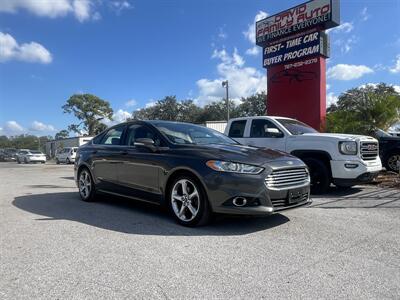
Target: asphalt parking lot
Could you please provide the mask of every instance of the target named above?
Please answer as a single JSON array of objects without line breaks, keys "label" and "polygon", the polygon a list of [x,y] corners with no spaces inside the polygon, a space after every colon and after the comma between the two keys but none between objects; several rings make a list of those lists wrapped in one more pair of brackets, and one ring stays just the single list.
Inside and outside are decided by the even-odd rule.
[{"label": "asphalt parking lot", "polygon": [[334,189],[327,195],[315,199],[312,206],[289,211],[263,218],[237,217],[218,217],[212,225],[193,229],[179,226],[160,208],[119,198],[103,197],[99,203],[85,203],[80,201],[73,179],[73,165],[19,165],[15,163],[0,163],[0,200],[1,216],[0,229],[1,253],[0,299],[40,298],[67,299],[142,298],[178,299],[267,298],[329,298],[398,299],[400,294],[400,194],[398,190],[382,189],[371,186],[358,187],[341,193]]}]

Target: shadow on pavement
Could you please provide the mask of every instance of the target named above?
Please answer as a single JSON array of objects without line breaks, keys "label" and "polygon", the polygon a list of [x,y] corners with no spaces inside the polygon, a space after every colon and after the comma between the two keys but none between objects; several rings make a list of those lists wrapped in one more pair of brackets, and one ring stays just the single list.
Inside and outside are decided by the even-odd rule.
[{"label": "shadow on pavement", "polygon": [[45,217],[36,219],[40,221],[65,220],[74,221],[104,229],[132,234],[153,235],[193,236],[204,235],[241,235],[269,229],[283,224],[291,220],[285,216],[280,214],[263,217],[239,217],[223,216],[217,218],[213,223],[208,226],[195,228],[186,228],[175,223],[172,217],[163,209],[159,206],[144,203],[119,197],[101,196],[99,202],[89,203],[81,201],[77,192],[62,192],[58,193],[35,194],[16,197],[12,204],[17,208]]}]

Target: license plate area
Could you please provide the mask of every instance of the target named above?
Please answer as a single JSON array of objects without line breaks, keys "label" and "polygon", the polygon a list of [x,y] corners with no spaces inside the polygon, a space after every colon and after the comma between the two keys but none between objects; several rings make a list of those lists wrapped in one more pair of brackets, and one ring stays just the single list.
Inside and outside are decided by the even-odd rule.
[{"label": "license plate area", "polygon": [[307,189],[303,188],[299,188],[297,189],[292,189],[288,191],[287,200],[289,205],[298,203],[303,201],[307,198],[304,197],[309,194],[308,193]]}]

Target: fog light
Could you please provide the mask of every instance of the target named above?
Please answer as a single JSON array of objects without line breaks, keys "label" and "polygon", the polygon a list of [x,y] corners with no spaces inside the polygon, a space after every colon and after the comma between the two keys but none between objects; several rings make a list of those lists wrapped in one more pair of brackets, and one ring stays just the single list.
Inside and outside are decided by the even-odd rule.
[{"label": "fog light", "polygon": [[347,163],[346,162],[345,167],[350,169],[354,169],[358,167],[358,164]]}]

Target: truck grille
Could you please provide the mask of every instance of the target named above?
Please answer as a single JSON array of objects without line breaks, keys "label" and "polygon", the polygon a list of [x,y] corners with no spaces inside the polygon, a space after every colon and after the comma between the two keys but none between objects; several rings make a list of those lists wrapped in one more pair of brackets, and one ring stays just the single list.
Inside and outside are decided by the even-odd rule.
[{"label": "truck grille", "polygon": [[360,150],[361,158],[364,160],[375,160],[379,153],[379,148],[378,143],[374,142],[361,142],[360,146]]},{"label": "truck grille", "polygon": [[304,168],[295,168],[291,169],[278,170],[274,171],[269,175],[267,176],[265,180],[267,187],[272,189],[289,188],[296,186],[303,185],[309,181],[309,176],[308,171]]}]

